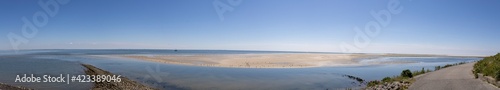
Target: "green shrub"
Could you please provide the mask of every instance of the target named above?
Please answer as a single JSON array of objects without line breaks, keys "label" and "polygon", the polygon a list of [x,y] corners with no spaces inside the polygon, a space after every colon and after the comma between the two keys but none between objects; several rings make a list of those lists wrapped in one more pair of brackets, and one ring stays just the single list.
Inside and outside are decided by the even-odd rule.
[{"label": "green shrub", "polygon": [[497,54],[493,56],[487,57],[477,62],[474,66],[474,73],[481,73],[486,76],[490,76],[496,78],[498,80],[500,80],[500,53]]},{"label": "green shrub", "polygon": [[413,74],[413,76],[421,75],[422,74],[426,74],[424,73],[429,72],[431,71],[429,70],[426,71],[425,68],[423,68],[419,71],[415,71],[411,74]]},{"label": "green shrub", "polygon": [[381,82],[377,80],[373,80],[375,81],[369,81],[367,85],[369,87],[371,87],[376,85],[381,84]]},{"label": "green shrub", "polygon": [[434,71],[436,71],[442,68],[440,67],[442,66],[436,66]]},{"label": "green shrub", "polygon": [[[475,78],[477,79],[478,77],[478,73],[474,73]],[[498,79],[497,78],[497,80],[498,80]]]},{"label": "green shrub", "polygon": [[497,71],[496,76],[496,80],[499,81],[500,81],[500,71]]},{"label": "green shrub", "polygon": [[382,79],[382,82],[392,82],[392,78],[388,77],[386,77]]},{"label": "green shrub", "polygon": [[444,66],[441,68],[445,68],[453,66],[455,64],[448,64]]},{"label": "green shrub", "polygon": [[403,70],[401,74],[402,77],[405,77],[412,78],[413,76],[412,72],[408,69],[404,70]]}]

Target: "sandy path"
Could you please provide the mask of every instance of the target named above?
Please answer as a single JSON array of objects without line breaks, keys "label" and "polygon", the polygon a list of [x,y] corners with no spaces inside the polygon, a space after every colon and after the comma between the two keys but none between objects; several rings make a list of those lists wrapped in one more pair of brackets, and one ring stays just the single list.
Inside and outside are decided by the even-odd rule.
[{"label": "sandy path", "polygon": [[429,73],[417,78],[416,82],[412,84],[409,88],[411,90],[500,90],[500,89],[478,79],[475,79],[471,70],[472,70],[473,66],[476,63],[467,63],[469,64],[460,65],[442,69],[434,72]]}]

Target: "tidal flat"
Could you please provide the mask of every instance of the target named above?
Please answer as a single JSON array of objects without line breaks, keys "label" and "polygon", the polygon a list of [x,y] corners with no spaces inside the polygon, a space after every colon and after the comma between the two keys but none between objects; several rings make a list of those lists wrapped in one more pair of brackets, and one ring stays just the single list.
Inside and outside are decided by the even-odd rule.
[{"label": "tidal flat", "polygon": [[[25,51],[20,54],[6,54],[0,55],[0,69],[1,75],[0,82],[10,85],[44,90],[53,89],[63,89],[86,90],[91,89],[95,85],[91,83],[24,83],[14,82],[15,76],[21,74],[50,75],[69,74],[76,75],[81,74],[85,75],[85,68],[80,64],[86,64],[91,65],[114,74],[121,75],[131,80],[157,89],[174,90],[197,89],[217,89],[228,90],[241,89],[245,90],[256,89],[334,89],[357,88],[364,87],[366,83],[358,81],[361,79],[364,81],[376,80],[388,76],[400,75],[401,70],[407,69],[414,70],[419,70],[423,68],[433,70],[434,66],[450,64],[460,62],[469,62],[478,60],[481,58],[471,57],[437,56],[427,55],[387,55],[373,54],[361,56],[354,58],[346,59],[342,61],[348,63],[335,63],[334,57],[342,57],[342,55],[347,55],[352,56],[352,54],[334,53],[315,53],[293,52],[275,52],[253,51],[224,51],[200,50],[184,51],[162,50],[35,50],[31,51]],[[197,60],[209,59],[220,60],[226,62],[235,62],[243,63],[244,68],[238,67],[225,67],[223,63],[214,66],[193,64],[194,65],[157,62],[159,61],[144,60],[144,58],[172,59],[184,62],[193,62]],[[258,63],[249,60],[255,60],[259,62],[263,62],[263,66],[268,65],[264,62],[269,62],[269,66],[275,65],[282,65],[270,68],[250,67]],[[308,66],[296,67],[303,63],[307,63],[308,59],[312,62],[323,62],[320,64],[312,63]],[[291,63],[276,63],[279,62],[284,62],[289,59],[296,62]],[[246,68],[246,60],[251,66]],[[217,64],[218,62],[213,61],[207,63]],[[289,65],[289,67],[283,69],[283,65]],[[235,61],[231,61],[231,58],[236,58]],[[201,64],[205,64],[208,62],[201,62]]]}]

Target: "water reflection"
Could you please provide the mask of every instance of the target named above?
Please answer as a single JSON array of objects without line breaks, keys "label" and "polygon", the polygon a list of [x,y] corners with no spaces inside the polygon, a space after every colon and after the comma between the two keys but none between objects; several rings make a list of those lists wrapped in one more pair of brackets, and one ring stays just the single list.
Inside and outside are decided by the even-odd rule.
[{"label": "water reflection", "polygon": [[0,82],[16,86],[22,86],[39,90],[67,89],[87,90],[92,87],[92,83],[73,83],[69,84],[65,83],[42,83],[44,82],[36,83],[29,83],[15,82],[16,76],[20,74],[21,78],[24,74],[28,74],[27,76],[33,75],[40,77],[44,75],[59,76],[60,74],[83,75],[86,73],[83,73],[84,68],[80,66],[80,64],[75,62],[63,61],[58,60],[54,59],[38,59],[32,58],[35,56],[23,55],[21,56],[0,56]]},{"label": "water reflection", "polygon": [[[251,90],[256,89],[337,89],[363,87],[364,83],[359,80],[365,81],[376,80],[388,76],[399,75],[403,69],[420,70],[421,68],[432,69],[436,66],[455,63],[459,62],[479,60],[479,58],[440,57],[387,57],[364,59],[359,61],[364,65],[360,66],[326,67],[304,68],[233,68],[213,67],[191,66],[164,64],[124,58],[99,55],[75,54],[63,54],[49,55],[54,53],[42,52],[47,54],[39,55],[19,55],[1,56],[0,65],[0,74],[5,77],[0,78],[0,81],[8,84],[25,86],[37,89],[89,89],[92,83],[80,83],[67,85],[63,85],[58,83],[42,83],[38,84],[16,83],[12,83],[16,74],[24,73],[45,74],[58,74],[62,73],[77,74],[84,74],[80,63],[90,64],[107,71],[124,76],[128,78],[156,88],[173,90],[192,89],[223,89],[227,90],[242,89],[247,89]],[[381,64],[372,64],[375,63],[385,63],[388,62],[405,62],[403,63]]]}]

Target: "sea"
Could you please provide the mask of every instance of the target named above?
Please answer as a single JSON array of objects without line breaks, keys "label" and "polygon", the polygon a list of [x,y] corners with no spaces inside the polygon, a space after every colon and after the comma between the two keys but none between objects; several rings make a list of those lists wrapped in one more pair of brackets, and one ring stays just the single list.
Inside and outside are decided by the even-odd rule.
[{"label": "sea", "polygon": [[[409,69],[413,71],[424,69],[434,70],[434,66],[443,66],[447,64],[453,64],[461,62],[472,62],[482,59],[477,57],[461,57],[439,56],[417,57],[386,57],[368,58],[356,59],[362,64],[355,66],[336,66],[301,68],[237,68],[217,67],[191,66],[159,63],[133,59],[118,57],[114,57],[111,55],[203,55],[232,54],[267,54],[290,53],[306,53],[341,54],[343,53],[309,52],[264,51],[223,50],[166,50],[144,49],[45,49],[41,50],[21,50],[17,52],[11,51],[0,51],[0,82],[11,85],[20,86],[41,90],[67,89],[76,90],[87,90],[93,88],[93,83],[89,82],[53,82],[49,83],[39,82],[15,82],[17,75],[34,74],[35,76],[50,75],[57,76],[61,74],[66,75],[85,75],[84,70],[86,69],[80,64],[89,64],[99,68],[149,86],[165,90],[270,90],[318,90],[359,89],[365,87],[367,81],[375,80],[379,80],[385,77],[400,75],[402,70]],[[404,63],[374,64],[372,63],[384,63],[386,62],[406,62]],[[357,78],[362,79],[361,83]]]}]

